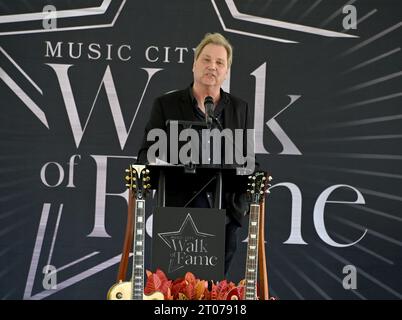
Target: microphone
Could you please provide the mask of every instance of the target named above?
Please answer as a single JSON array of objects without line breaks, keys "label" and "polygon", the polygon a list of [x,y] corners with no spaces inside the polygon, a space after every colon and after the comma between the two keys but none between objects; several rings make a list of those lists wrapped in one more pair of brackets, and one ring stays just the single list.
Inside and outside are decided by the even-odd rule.
[{"label": "microphone", "polygon": [[214,104],[213,99],[211,96],[207,96],[206,98],[205,96],[204,105],[205,109],[206,123],[210,126],[214,117],[213,108],[214,110]]},{"label": "microphone", "polygon": [[211,126],[214,120],[218,126],[220,130],[223,130],[223,127],[218,118],[215,116],[214,111],[214,107],[213,98],[209,96],[207,96],[204,101],[205,112],[206,116],[206,121],[207,125]]}]

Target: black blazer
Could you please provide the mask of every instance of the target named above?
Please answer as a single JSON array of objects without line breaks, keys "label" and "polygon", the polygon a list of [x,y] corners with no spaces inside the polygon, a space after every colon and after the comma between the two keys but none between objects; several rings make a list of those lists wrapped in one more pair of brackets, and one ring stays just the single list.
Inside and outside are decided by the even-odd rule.
[{"label": "black blazer", "polygon": [[[173,92],[163,95],[155,99],[151,112],[149,120],[145,128],[145,132],[142,144],[138,153],[137,162],[143,164],[147,164],[147,150],[154,142],[148,142],[146,138],[150,130],[157,128],[167,130],[166,121],[171,120],[198,121],[194,113],[189,88]],[[221,99],[224,106],[224,120],[223,127],[231,129],[253,129],[253,124],[252,114],[248,104],[244,101],[230,94],[225,92],[221,88]],[[249,207],[245,194],[239,193],[225,193],[224,202],[228,214],[233,217],[236,222],[241,225],[242,218],[246,213]],[[243,140],[246,142],[246,133]],[[247,154],[245,148],[243,154]],[[247,145],[244,143],[244,149]]]}]

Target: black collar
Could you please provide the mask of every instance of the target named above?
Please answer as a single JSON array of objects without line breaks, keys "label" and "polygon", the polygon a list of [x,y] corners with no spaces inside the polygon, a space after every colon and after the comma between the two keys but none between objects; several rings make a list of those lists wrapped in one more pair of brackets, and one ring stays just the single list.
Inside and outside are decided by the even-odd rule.
[{"label": "black collar", "polygon": [[[229,106],[230,98],[229,100],[229,95],[220,88],[220,99],[215,107],[213,111],[214,115],[219,119],[219,121],[223,123],[224,114],[224,110],[228,108]],[[193,112],[198,119],[200,119],[204,117],[204,113],[202,112],[198,106],[198,103],[196,99],[193,94],[193,82],[188,89],[189,95],[193,108]]]},{"label": "black collar", "polygon": [[[224,104],[228,104],[230,100],[229,97],[229,96],[221,87],[220,90],[220,99],[218,103],[218,106],[221,102]],[[188,91],[192,105],[198,104],[197,103],[195,96],[194,98],[193,89],[193,84],[192,82],[188,88]]]}]

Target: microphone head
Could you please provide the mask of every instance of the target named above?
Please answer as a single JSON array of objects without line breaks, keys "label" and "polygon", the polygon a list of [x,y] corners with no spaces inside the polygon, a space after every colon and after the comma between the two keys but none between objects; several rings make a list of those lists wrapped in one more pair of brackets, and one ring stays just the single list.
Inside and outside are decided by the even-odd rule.
[{"label": "microphone head", "polygon": [[206,98],[205,96],[204,102],[204,106],[207,114],[209,115],[213,112],[214,106],[214,102],[212,97],[211,96],[207,96]]},{"label": "microphone head", "polygon": [[204,105],[211,104],[213,105],[214,103],[213,98],[211,96],[207,96],[206,98],[205,96]]},{"label": "microphone head", "polygon": [[214,106],[213,98],[211,96],[207,96],[204,100],[205,116],[206,123],[209,125],[213,124],[212,123],[212,118]]}]

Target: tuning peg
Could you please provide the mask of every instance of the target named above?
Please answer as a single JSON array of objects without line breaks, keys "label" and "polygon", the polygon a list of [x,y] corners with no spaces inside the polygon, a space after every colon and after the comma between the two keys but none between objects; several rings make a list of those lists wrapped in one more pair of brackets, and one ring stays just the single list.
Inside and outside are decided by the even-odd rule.
[{"label": "tuning peg", "polygon": [[253,190],[251,190],[250,193],[252,193],[252,194],[256,192]]},{"label": "tuning peg", "polygon": [[269,176],[268,179],[270,181],[274,180],[273,179],[272,176]]},{"label": "tuning peg", "polygon": [[146,185],[149,190],[151,188],[151,184],[148,184]]},{"label": "tuning peg", "polygon": [[126,187],[130,187],[130,184],[126,184]]},{"label": "tuning peg", "polygon": [[145,173],[148,174],[149,174],[150,170],[149,172],[149,169],[145,169]]},{"label": "tuning peg", "polygon": [[256,178],[257,177],[253,176],[252,179],[255,180]]},{"label": "tuning peg", "polygon": [[252,179],[252,176],[248,176],[248,179]]},{"label": "tuning peg", "polygon": [[130,179],[130,177],[129,176],[125,176],[125,180],[129,181]]},{"label": "tuning peg", "polygon": [[130,172],[130,170],[129,169],[125,169],[125,172]]},{"label": "tuning peg", "polygon": [[265,175],[262,179],[264,182],[266,179]]},{"label": "tuning peg", "polygon": [[265,193],[269,194],[270,192],[271,194],[270,190],[266,190]]}]

